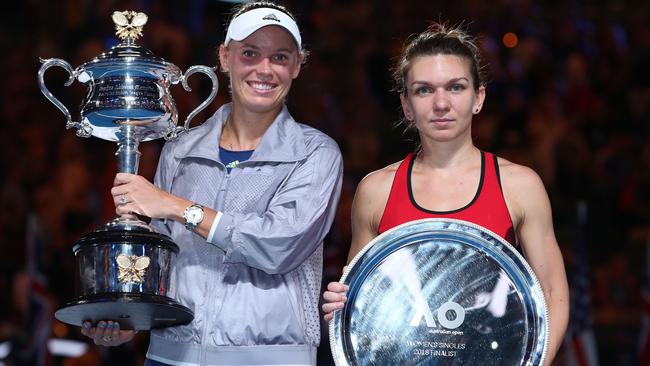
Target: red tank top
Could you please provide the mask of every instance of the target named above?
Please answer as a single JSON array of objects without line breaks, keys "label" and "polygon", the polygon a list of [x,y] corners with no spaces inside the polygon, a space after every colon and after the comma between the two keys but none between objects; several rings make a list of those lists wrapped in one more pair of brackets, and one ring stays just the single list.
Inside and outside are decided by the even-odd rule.
[{"label": "red tank top", "polygon": [[414,199],[411,187],[411,174],[414,162],[414,154],[409,154],[400,165],[395,175],[390,194],[379,225],[379,234],[406,222],[428,218],[447,218],[468,221],[486,228],[497,234],[512,244],[516,243],[515,239],[512,221],[502,193],[497,158],[492,154],[481,151],[481,176],[475,196],[469,204],[459,209],[441,212],[433,211],[420,207]]}]

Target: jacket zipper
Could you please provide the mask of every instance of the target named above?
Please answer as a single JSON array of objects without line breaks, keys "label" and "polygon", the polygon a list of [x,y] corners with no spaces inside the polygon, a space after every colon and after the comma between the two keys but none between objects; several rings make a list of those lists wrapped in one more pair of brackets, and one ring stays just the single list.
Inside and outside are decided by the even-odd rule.
[{"label": "jacket zipper", "polygon": [[[221,271],[217,271],[217,276],[216,280],[212,282],[210,287],[205,295],[207,297],[206,306],[203,312],[205,326],[204,327],[200,345],[200,356],[199,361],[202,366],[206,363],[207,348],[206,346],[209,329],[215,325],[210,320],[210,314],[216,314],[214,310],[216,298],[220,296],[214,296],[216,284],[220,282],[222,275]],[[221,181],[221,184],[217,192],[217,196],[214,202],[225,202],[225,192],[227,191],[230,181],[232,173],[235,169],[239,169],[239,166],[234,167],[231,171],[231,173],[228,173],[225,167],[222,163],[224,177]],[[215,268],[222,264],[214,262]],[[215,207],[213,209],[218,210],[222,209],[222,207]],[[206,243],[206,245],[211,245],[213,244]]]}]

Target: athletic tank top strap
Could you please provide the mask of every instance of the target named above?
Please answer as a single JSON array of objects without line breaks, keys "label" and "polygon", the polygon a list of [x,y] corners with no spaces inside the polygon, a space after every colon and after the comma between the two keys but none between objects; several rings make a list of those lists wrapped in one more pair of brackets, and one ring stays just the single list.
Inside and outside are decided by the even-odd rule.
[{"label": "athletic tank top strap", "polygon": [[380,234],[389,229],[411,220],[406,220],[407,217],[411,217],[413,209],[409,195],[409,190],[407,186],[409,180],[408,175],[414,154],[410,152],[399,165],[394,177],[391,189],[379,226],[379,232]]},{"label": "athletic tank top strap", "polygon": [[418,205],[413,195],[410,176],[414,162],[414,154],[409,154],[399,166],[396,172],[390,194],[379,225],[379,234],[406,222],[428,218],[446,218],[464,220],[487,228],[511,243],[515,244],[515,237],[512,222],[502,191],[497,158],[492,154],[481,151],[481,174],[474,198],[465,206],[454,210],[441,212],[429,210]]},{"label": "athletic tank top strap", "polygon": [[503,193],[497,156],[491,153],[484,152],[485,158],[484,182],[480,196],[478,201],[475,205],[472,215],[476,218],[478,224],[487,228],[499,235],[507,241],[514,245],[516,244],[516,239],[512,220]]}]

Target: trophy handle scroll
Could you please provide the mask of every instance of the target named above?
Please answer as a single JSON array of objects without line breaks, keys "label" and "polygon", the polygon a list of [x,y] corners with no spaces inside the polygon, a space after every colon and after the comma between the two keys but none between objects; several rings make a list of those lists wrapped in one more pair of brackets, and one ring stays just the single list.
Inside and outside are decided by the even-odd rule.
[{"label": "trophy handle scroll", "polygon": [[47,88],[44,81],[44,74],[50,67],[57,66],[63,68],[70,76],[64,85],[69,86],[73,83],[76,77],[76,73],[68,62],[61,59],[51,58],[49,59],[41,59],[42,65],[38,73],[38,84],[45,97],[60,110],[66,118],[66,129],[75,128],[77,136],[86,138],[92,136],[92,128],[90,124],[86,122],[74,122],[69,111],[62,102],[59,101]]},{"label": "trophy handle scroll", "polygon": [[212,82],[212,87],[210,95],[196,108],[186,117],[183,127],[177,126],[164,136],[165,140],[170,140],[175,138],[180,134],[189,130],[190,123],[193,118],[210,104],[212,100],[216,97],[218,90],[218,78],[212,69],[206,66],[198,65],[190,67],[182,77],[181,80],[183,87],[186,91],[191,92],[192,90],[187,81],[190,76],[196,73],[202,73],[208,76]]}]

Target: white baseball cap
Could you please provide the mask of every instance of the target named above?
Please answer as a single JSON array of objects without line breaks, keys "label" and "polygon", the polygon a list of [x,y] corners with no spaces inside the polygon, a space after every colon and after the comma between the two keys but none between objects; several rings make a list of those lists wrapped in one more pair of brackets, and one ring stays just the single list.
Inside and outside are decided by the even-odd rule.
[{"label": "white baseball cap", "polygon": [[298,49],[301,49],[301,38],[299,29],[295,21],[287,14],[279,10],[271,8],[256,8],[239,15],[232,20],[229,25],[224,43],[226,47],[231,40],[239,41],[243,40],[259,29],[265,26],[272,25],[279,26],[287,30],[293,37],[298,45]]}]

